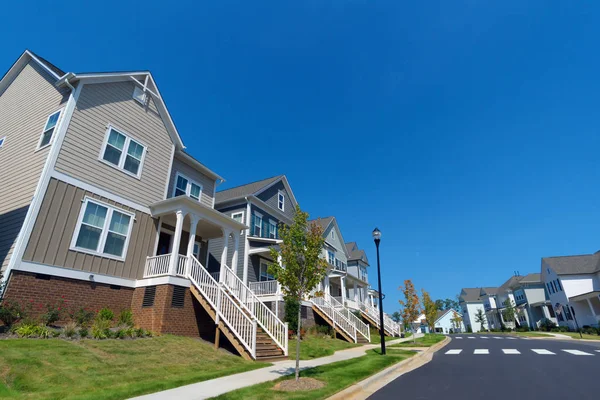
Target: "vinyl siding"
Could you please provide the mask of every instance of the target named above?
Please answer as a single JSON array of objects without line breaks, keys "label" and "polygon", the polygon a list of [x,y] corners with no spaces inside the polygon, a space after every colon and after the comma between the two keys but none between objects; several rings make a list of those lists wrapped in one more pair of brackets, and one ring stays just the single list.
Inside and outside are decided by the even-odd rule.
[{"label": "vinyl siding", "polygon": [[0,96],[0,138],[7,137],[0,151],[0,170],[3,174],[0,192],[0,270],[5,269],[13,252],[15,243],[33,196],[49,151],[50,146],[36,152],[44,126],[49,115],[63,107],[68,99],[68,91],[55,89],[53,78],[33,61],[25,66]]},{"label": "vinyl siding", "polygon": [[209,207],[213,208],[213,194],[216,182],[212,179],[193,168],[183,161],[175,157],[172,168],[167,195],[169,198],[173,196],[173,191],[177,172],[194,181],[202,186],[201,203]]},{"label": "vinyl siding", "polygon": [[[153,254],[156,238],[158,222],[149,215],[135,210],[82,189],[55,179],[51,179],[24,255],[23,260],[49,265],[132,279],[142,279],[146,257]],[[121,209],[135,213],[135,219],[128,247],[125,261],[120,261],[80,252],[69,250],[72,238],[75,232],[77,221],[85,196],[100,200]]]},{"label": "vinyl siding", "polygon": [[[132,98],[134,84],[129,82],[115,82],[117,83],[88,84],[83,87],[56,164],[56,170],[143,205],[149,205],[164,198],[164,192],[167,182],[173,144],[161,118],[152,99],[146,108]],[[106,133],[109,123],[147,146],[140,180],[100,161],[99,159]]]},{"label": "vinyl siding", "polygon": [[294,211],[296,204],[292,200],[283,183],[284,182],[279,181],[271,187],[266,190],[258,195],[257,197],[275,209],[279,209],[278,206],[278,192],[281,191],[285,195],[285,199],[284,214],[291,219],[292,219],[294,215]]},{"label": "vinyl siding", "polygon": [[[332,223],[326,232],[326,243],[332,245],[336,250],[335,255],[336,253],[336,258],[345,263],[347,263],[347,258],[345,252],[345,244],[341,242],[340,237],[340,233],[338,229],[336,229],[336,224]],[[331,238],[331,231],[335,229],[334,238]],[[327,258],[327,248],[325,251],[325,255]]]},{"label": "vinyl siding", "polygon": [[[224,243],[224,239],[222,237],[209,240],[208,242],[209,262],[207,267],[210,272],[216,272],[220,270],[220,261]],[[246,237],[245,232],[239,237],[238,256],[238,263],[237,268],[233,267],[234,271],[237,271],[237,275],[241,278],[243,277],[243,266],[245,254],[245,241]],[[230,216],[236,212],[244,212],[244,223],[247,223],[246,210],[246,204],[242,204],[221,209],[219,211],[224,214]],[[230,264],[231,262],[234,251],[234,243],[233,238],[230,238],[228,245],[228,252],[227,259]]]}]

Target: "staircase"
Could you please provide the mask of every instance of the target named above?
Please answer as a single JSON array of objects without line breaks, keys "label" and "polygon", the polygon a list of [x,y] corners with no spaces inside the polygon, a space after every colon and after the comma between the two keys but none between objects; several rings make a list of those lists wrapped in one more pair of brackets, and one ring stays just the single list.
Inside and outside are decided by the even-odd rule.
[{"label": "staircase", "polygon": [[[380,323],[379,310],[363,302],[359,302],[359,306],[361,311],[361,316],[367,321],[378,329],[380,329]],[[389,336],[400,336],[401,330],[400,325],[391,319],[388,315],[384,313],[384,329],[385,333]]]},{"label": "staircase", "polygon": [[315,312],[324,319],[327,323],[333,327],[334,331],[344,338],[347,342],[357,343],[357,330],[353,323],[349,320],[330,303],[331,297],[326,294],[322,297],[313,297],[312,300],[313,305],[312,307]]},{"label": "staircase", "polygon": [[[192,283],[191,292],[215,322],[218,328],[233,345],[243,358],[250,360],[266,360],[287,358],[287,327],[260,301],[256,305],[254,297],[245,294],[241,288],[236,286],[234,290],[230,286],[217,282],[194,256],[188,259],[185,275]],[[283,328],[278,325],[282,325],[285,329],[285,336],[280,335]],[[226,272],[224,277],[232,279]],[[217,347],[219,339],[217,334],[216,343]],[[232,272],[227,266],[224,270]]]},{"label": "staircase", "polygon": [[336,311],[340,313],[348,320],[353,324],[355,328],[357,333],[356,338],[356,343],[370,343],[370,329],[369,325],[365,323],[334,297],[329,295],[330,294],[325,293],[325,299],[333,306]]}]

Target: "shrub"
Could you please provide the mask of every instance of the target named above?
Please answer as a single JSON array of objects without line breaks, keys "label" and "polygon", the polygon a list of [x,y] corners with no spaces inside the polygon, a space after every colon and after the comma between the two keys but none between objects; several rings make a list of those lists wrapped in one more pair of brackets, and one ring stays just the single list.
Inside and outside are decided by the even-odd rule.
[{"label": "shrub", "polygon": [[118,322],[120,325],[124,325],[130,327],[134,326],[133,321],[133,314],[131,310],[122,310],[118,318]]},{"label": "shrub", "polygon": [[67,338],[71,338],[76,335],[77,331],[77,327],[75,323],[73,322],[68,322],[63,328],[63,333]]},{"label": "shrub", "polygon": [[89,334],[88,329],[84,327],[79,330],[79,334],[81,338],[86,338]]},{"label": "shrub", "polygon": [[469,325],[467,325],[467,333],[471,333],[473,332],[471,326]]},{"label": "shrub", "polygon": [[54,323],[60,319],[64,310],[64,299],[60,299],[59,301],[53,304],[50,303],[46,304],[46,312],[40,316],[40,320],[46,325],[50,325]]},{"label": "shrub", "polygon": [[34,337],[44,338],[48,338],[53,335],[55,331],[51,331],[47,326],[43,325],[36,324],[30,323],[20,324],[20,326],[16,329],[16,333],[19,337],[36,338]]},{"label": "shrub", "polygon": [[93,320],[95,315],[93,311],[85,307],[78,307],[80,308],[73,309],[68,313],[72,321],[73,321],[78,325],[82,327],[88,327]]},{"label": "shrub", "polygon": [[550,331],[557,326],[556,323],[555,323],[549,319],[545,318],[543,318],[540,322],[540,324],[539,329],[542,331],[546,331],[546,332]]},{"label": "shrub", "polygon": [[106,339],[111,337],[112,333],[110,329],[110,320],[100,319],[102,318],[97,318],[92,326],[91,331],[92,337],[95,339]]},{"label": "shrub", "polygon": [[11,327],[13,324],[26,316],[26,312],[25,311],[18,302],[8,301],[10,300],[5,300],[0,303],[0,319],[7,327]]},{"label": "shrub", "polygon": [[528,332],[529,330],[530,329],[526,326],[522,326],[518,328],[515,330],[518,332]]},{"label": "shrub", "polygon": [[145,333],[143,328],[137,328],[139,329],[135,329],[135,335],[140,338],[144,337]]},{"label": "shrub", "polygon": [[98,313],[96,317],[98,320],[111,321],[114,319],[114,312],[107,308],[102,308]]},{"label": "shrub", "polygon": [[288,329],[296,333],[298,329],[298,313],[301,306],[299,302],[295,298],[286,297],[284,306],[285,310],[285,320],[288,324]]}]

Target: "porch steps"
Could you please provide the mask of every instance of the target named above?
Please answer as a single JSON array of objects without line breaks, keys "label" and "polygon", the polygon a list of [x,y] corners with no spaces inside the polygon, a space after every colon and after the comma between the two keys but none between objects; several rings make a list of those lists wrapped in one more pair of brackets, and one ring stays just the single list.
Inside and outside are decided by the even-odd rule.
[{"label": "porch steps", "polygon": [[[370,315],[363,311],[361,311],[361,315],[363,319],[373,326],[377,328],[379,331],[379,321],[375,321]],[[395,334],[390,331],[386,328],[384,323],[384,331],[386,335],[391,336],[395,336]]]},{"label": "porch steps", "polygon": [[331,320],[328,315],[321,311],[319,307],[313,303],[312,307],[313,311],[319,315],[324,320],[333,328],[334,328],[335,332],[345,339],[347,341],[351,343],[355,343],[355,340],[351,337]]}]

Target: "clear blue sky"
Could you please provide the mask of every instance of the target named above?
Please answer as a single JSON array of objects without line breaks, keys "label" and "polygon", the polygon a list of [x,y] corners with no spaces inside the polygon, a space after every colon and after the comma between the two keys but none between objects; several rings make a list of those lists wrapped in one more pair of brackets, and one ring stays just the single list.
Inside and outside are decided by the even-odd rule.
[{"label": "clear blue sky", "polygon": [[397,310],[398,286],[408,277],[437,298],[454,297],[462,287],[499,285],[518,269],[522,274],[539,271],[541,256],[594,252],[599,249],[600,159],[600,72],[598,8],[594,1],[576,8],[564,1],[442,1],[424,2],[323,0],[256,2],[220,0],[214,4],[147,1],[128,6],[128,1],[61,4],[50,2],[4,3],[1,30],[0,65],[5,71],[27,47],[69,72],[149,69],[153,73],[190,153],[227,179],[224,188],[280,174],[286,174],[303,208],[314,217],[336,215],[346,240],[359,242],[371,259],[370,279],[375,285],[375,251],[370,232],[377,225],[383,233],[381,248],[386,311]]}]

